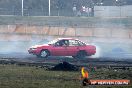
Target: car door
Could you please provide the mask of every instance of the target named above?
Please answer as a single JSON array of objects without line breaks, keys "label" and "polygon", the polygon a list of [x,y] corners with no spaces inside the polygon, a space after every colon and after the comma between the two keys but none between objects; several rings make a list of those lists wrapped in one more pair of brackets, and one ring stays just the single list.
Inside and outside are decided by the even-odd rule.
[{"label": "car door", "polygon": [[75,56],[79,50],[79,48],[78,41],[74,40],[69,40],[69,46],[67,48],[68,56]]},{"label": "car door", "polygon": [[60,40],[56,42],[54,46],[53,46],[51,50],[51,54],[54,56],[67,56],[67,46],[63,46],[61,42],[63,41]]}]

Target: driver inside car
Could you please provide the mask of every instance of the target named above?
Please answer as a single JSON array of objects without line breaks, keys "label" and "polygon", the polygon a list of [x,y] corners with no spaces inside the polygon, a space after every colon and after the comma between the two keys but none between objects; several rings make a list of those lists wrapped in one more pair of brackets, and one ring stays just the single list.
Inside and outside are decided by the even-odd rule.
[{"label": "driver inside car", "polygon": [[57,43],[59,43],[58,46],[68,46],[68,40],[62,40]]}]

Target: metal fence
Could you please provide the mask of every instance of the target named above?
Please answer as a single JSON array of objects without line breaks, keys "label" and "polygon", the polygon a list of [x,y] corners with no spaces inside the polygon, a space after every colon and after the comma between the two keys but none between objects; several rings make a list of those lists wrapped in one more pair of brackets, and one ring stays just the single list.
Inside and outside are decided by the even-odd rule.
[{"label": "metal fence", "polygon": [[132,6],[132,5],[127,5],[123,6],[95,6],[94,9],[94,16],[97,17],[132,17],[132,8],[131,10]]},{"label": "metal fence", "polygon": [[[49,15],[49,11],[51,13],[50,15],[53,16],[94,16],[95,10],[94,12],[94,7],[99,6],[121,6],[128,5],[132,4],[132,0],[5,0],[0,0],[0,15],[9,15],[26,16],[49,16]],[[49,1],[50,1],[50,11],[49,8]]]}]

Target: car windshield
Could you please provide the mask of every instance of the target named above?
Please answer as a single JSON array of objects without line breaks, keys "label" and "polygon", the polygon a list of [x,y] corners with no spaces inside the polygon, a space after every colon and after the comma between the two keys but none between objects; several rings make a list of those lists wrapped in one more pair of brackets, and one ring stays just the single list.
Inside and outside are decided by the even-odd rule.
[{"label": "car windshield", "polygon": [[45,39],[43,40],[42,40],[38,42],[36,43],[40,45],[43,44],[47,44],[49,41]]},{"label": "car windshield", "polygon": [[57,39],[51,41],[47,44],[54,44],[59,40]]}]

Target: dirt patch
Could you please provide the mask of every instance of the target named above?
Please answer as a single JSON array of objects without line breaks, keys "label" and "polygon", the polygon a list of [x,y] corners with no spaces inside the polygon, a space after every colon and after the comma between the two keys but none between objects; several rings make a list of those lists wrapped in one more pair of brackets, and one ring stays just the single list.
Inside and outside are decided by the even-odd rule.
[{"label": "dirt patch", "polygon": [[63,62],[61,63],[60,63],[50,69],[51,70],[64,71],[78,71],[79,69],[80,68],[67,62]]}]

